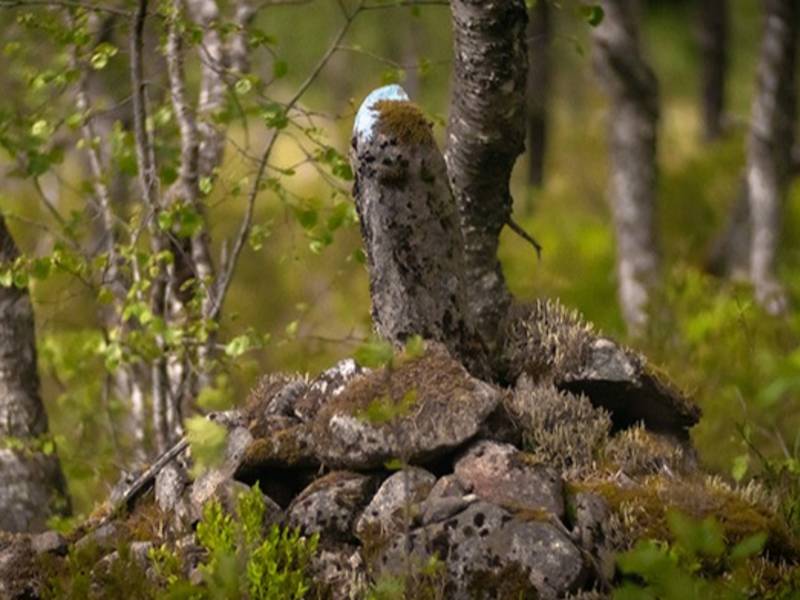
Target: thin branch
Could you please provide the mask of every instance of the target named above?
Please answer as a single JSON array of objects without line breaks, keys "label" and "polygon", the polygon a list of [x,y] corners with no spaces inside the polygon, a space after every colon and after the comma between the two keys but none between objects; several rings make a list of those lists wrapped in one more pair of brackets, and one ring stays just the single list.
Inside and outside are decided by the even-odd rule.
[{"label": "thin branch", "polygon": [[[251,188],[248,198],[245,215],[242,221],[227,261],[222,267],[213,304],[207,318],[217,320],[232,280],[233,273],[238,262],[239,257],[247,241],[252,225],[256,197],[258,196],[271,153],[279,136],[279,132],[275,131],[272,136],[260,159],[255,179]],[[313,83],[322,71],[336,51],[347,33],[355,18],[363,8],[363,2],[351,15],[343,10],[345,21],[332,42],[315,67],[286,105],[286,111],[289,112]]]},{"label": "thin branch", "polygon": [[156,187],[157,180],[155,171],[154,150],[147,127],[147,107],[143,60],[143,40],[144,28],[147,12],[148,0],[138,0],[137,9],[133,17],[130,52],[131,70],[131,80],[133,96],[134,131],[137,159],[139,170],[139,181],[145,203],[152,209],[157,206]]},{"label": "thin branch", "polygon": [[149,467],[142,472],[129,486],[121,495],[111,508],[111,510],[90,529],[87,534],[109,522],[117,515],[119,511],[125,507],[136,497],[142,493],[154,483],[157,475],[163,468],[187,449],[189,445],[188,439],[184,437],[166,451]]},{"label": "thin branch", "polygon": [[542,246],[515,221],[510,216],[507,223],[511,230],[533,246],[536,251],[538,259],[541,259]]},{"label": "thin branch", "polygon": [[449,0],[398,0],[395,2],[388,2],[377,4],[367,4],[361,7],[361,10],[372,10],[396,8],[406,7],[429,6],[449,6]]},{"label": "thin branch", "polygon": [[119,16],[130,17],[132,13],[123,9],[102,5],[97,5],[92,3],[68,0],[0,0],[0,8],[9,8],[44,7],[79,8],[92,12],[97,12],[111,14]]}]

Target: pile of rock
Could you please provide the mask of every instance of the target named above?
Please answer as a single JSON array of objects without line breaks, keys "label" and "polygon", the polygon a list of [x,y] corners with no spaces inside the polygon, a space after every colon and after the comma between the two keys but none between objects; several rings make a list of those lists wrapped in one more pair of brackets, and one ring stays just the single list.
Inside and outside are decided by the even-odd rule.
[{"label": "pile of rock", "polygon": [[[182,556],[198,558],[193,530],[208,499],[216,498],[229,507],[240,490],[257,483],[265,496],[269,521],[299,528],[304,534],[321,536],[313,567],[317,586],[333,598],[361,598],[370,584],[385,577],[403,577],[408,591],[415,585],[437,588],[447,598],[557,597],[608,592],[614,575],[614,553],[664,529],[665,511],[674,506],[695,516],[735,514],[735,506],[748,512],[748,525],[737,529],[740,536],[763,529],[780,537],[767,496],[737,489],[698,472],[687,433],[699,413],[688,400],[650,371],[641,357],[594,333],[573,315],[554,304],[542,303],[524,309],[510,325],[502,360],[516,384],[508,388],[475,378],[441,345],[430,341],[418,356],[397,355],[390,365],[369,371],[348,358],[317,377],[272,375],[262,378],[243,409],[211,416],[229,430],[224,462],[192,480],[183,455],[159,470],[151,488],[135,498],[126,520],[136,519],[142,504],[157,512],[160,526],[150,539],[136,539],[134,556],[147,568],[147,549],[166,540],[182,549]],[[0,543],[0,571],[38,553],[65,552],[65,544],[52,542],[37,550],[28,538],[25,546]],[[100,546],[132,528],[121,517],[82,537]],[[104,561],[114,560],[114,544],[107,544]]]}]

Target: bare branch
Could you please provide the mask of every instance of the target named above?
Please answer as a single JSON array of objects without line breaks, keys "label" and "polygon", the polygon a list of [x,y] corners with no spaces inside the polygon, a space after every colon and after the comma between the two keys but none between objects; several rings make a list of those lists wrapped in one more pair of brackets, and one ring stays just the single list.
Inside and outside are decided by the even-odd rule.
[{"label": "bare branch", "polygon": [[127,17],[131,16],[130,12],[123,9],[104,5],[97,5],[92,3],[67,0],[0,0],[0,8],[9,8],[44,7],[78,8],[93,12],[104,13]]},{"label": "bare branch", "polygon": [[360,10],[372,10],[396,8],[406,7],[427,6],[449,6],[449,0],[398,0],[394,2],[375,3],[362,6]]},{"label": "bare branch", "polygon": [[[255,179],[248,196],[246,211],[227,261],[222,265],[220,275],[217,283],[215,297],[207,318],[214,320],[218,319],[240,255],[247,241],[252,225],[255,204],[268,163],[271,154],[280,133],[275,131],[261,156]],[[334,39],[306,80],[302,83],[285,107],[288,113],[304,94],[317,78],[337,50],[357,15],[362,11],[363,3],[351,14],[344,13],[345,21],[337,33]]]},{"label": "bare branch", "polygon": [[143,54],[143,38],[144,28],[147,12],[148,0],[138,0],[137,9],[133,17],[130,52],[134,121],[134,131],[137,159],[139,170],[139,181],[144,200],[151,210],[157,206],[157,182],[155,169],[154,148],[146,125],[147,117],[146,84],[144,77]]}]

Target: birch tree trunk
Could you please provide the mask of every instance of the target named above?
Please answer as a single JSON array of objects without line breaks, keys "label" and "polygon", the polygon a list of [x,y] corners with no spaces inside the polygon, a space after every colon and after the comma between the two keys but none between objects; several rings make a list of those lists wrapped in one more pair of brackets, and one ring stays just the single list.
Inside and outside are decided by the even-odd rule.
[{"label": "birch tree trunk", "polygon": [[538,0],[529,13],[528,40],[528,56],[529,64],[527,90],[528,182],[535,187],[542,187],[544,183],[544,172],[546,155],[548,122],[548,102],[550,87],[550,47],[552,32],[551,9],[547,0]]},{"label": "birch tree trunk", "polygon": [[637,7],[634,0],[603,0],[601,4],[605,14],[603,21],[594,31],[594,64],[601,84],[610,100],[609,131],[611,166],[611,206],[616,230],[618,293],[623,316],[631,333],[639,334],[647,324],[649,300],[658,276],[659,258],[656,225],[656,166],[657,124],[659,115],[657,81],[651,69],[642,56],[636,19]]},{"label": "birch tree trunk", "polygon": [[770,314],[782,314],[789,307],[786,294],[775,273],[777,252],[781,226],[781,209],[791,171],[792,146],[796,107],[795,75],[797,47],[797,20],[800,15],[800,2],[796,0],[765,0],[765,23],[758,67],[756,96],[753,103],[747,160],[747,180],[752,229],[750,252],[750,274],[757,300]]},{"label": "birch tree trunk", "polygon": [[728,0],[703,0],[700,4],[699,45],[702,63],[701,76],[701,89],[703,137],[707,141],[712,141],[720,137],[723,131],[726,81],[728,62],[728,45],[729,21]]},{"label": "birch tree trunk", "polygon": [[502,2],[487,2],[483,0],[452,0],[451,7],[454,41],[454,75],[447,135],[446,163],[451,186],[459,212],[464,242],[467,290],[470,307],[479,333],[490,350],[496,346],[499,326],[507,312],[511,299],[497,255],[500,232],[511,218],[512,204],[509,183],[513,165],[524,148],[525,126],[525,92],[527,69],[527,49],[526,38],[527,12],[523,0],[509,0]]},{"label": "birch tree trunk", "polygon": [[[45,530],[48,517],[69,512],[69,503],[65,490],[65,483],[57,455],[53,452],[52,441],[47,442],[48,426],[47,417],[39,393],[33,310],[27,289],[13,286],[0,288],[0,531],[31,532]],[[17,258],[18,251],[4,220],[0,214],[0,267],[7,266]]]}]

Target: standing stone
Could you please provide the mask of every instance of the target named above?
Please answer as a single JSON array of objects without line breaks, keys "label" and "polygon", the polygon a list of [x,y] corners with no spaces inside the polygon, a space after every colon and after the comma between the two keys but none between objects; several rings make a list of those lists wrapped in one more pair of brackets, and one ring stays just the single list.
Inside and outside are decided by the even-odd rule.
[{"label": "standing stone", "polygon": [[395,345],[401,345],[413,335],[440,341],[467,365],[483,363],[470,358],[477,353],[468,321],[461,235],[456,207],[448,183],[444,160],[433,138],[431,124],[417,106],[411,103],[401,87],[392,85],[375,90],[364,100],[355,121],[351,158],[355,178],[354,195],[369,266],[373,321],[378,334]]}]

